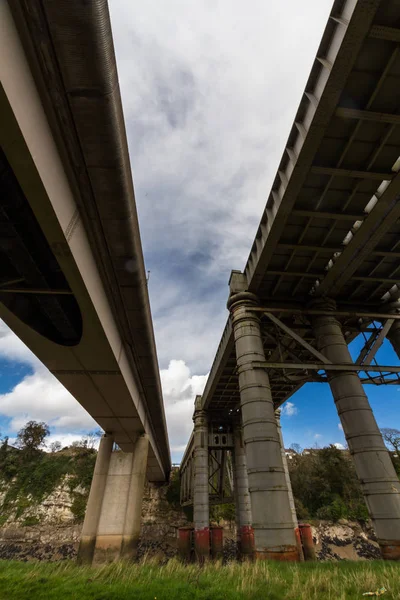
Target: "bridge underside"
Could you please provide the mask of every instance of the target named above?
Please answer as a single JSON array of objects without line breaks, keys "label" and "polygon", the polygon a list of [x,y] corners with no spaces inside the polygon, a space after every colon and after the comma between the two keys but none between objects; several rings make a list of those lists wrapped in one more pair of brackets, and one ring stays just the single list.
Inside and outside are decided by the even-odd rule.
[{"label": "bridge underside", "polygon": [[[183,503],[193,503],[199,555],[208,553],[204,540],[209,523],[207,510],[213,494],[211,449],[207,446],[208,428],[239,429],[242,442],[225,450],[233,465],[233,485],[239,534],[254,526],[255,552],[260,558],[298,559],[295,530],[297,524],[275,411],[306,382],[323,382],[330,386],[384,558],[400,558],[400,487],[362,385],[399,385],[400,364],[378,365],[374,357],[386,336],[400,357],[400,113],[400,28],[400,7],[396,1],[335,1],[244,271],[232,271],[228,305],[230,312],[202,398],[197,399],[194,417],[195,426],[181,465]],[[357,336],[363,336],[363,347],[355,363],[346,348]],[[220,485],[219,497],[231,489]],[[229,459],[218,458],[221,466]]]}]

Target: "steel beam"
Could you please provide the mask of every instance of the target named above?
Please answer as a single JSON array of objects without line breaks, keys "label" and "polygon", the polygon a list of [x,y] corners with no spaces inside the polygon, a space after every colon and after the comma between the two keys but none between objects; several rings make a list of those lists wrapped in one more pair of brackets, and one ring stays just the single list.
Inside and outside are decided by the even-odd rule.
[{"label": "steel beam", "polygon": [[314,348],[300,336],[292,330],[279,319],[269,312],[265,312],[264,315],[267,317],[281,329],[296,341],[315,357],[322,361],[324,363],[328,364],[331,362],[324,355]]},{"label": "steel beam", "polygon": [[368,352],[366,357],[361,364],[365,365],[369,365],[374,358],[377,352],[383,343],[394,322],[394,319],[388,319],[385,323],[377,336]]},{"label": "steel beam", "polygon": [[310,170],[311,174],[329,175],[339,177],[348,177],[360,179],[365,179],[381,181],[385,180],[389,181],[393,178],[395,174],[393,172],[389,173],[385,173],[368,171],[364,171],[345,169],[341,168],[318,166],[312,166]]},{"label": "steel beam", "polygon": [[367,318],[365,319],[384,320],[389,319],[400,320],[400,313],[394,313],[371,311],[366,312],[360,311],[353,311],[333,310],[333,311],[314,309],[308,309],[285,307],[255,307],[257,306],[246,309],[253,312],[286,313],[292,315],[311,315],[316,316],[321,315],[332,315],[340,317]]},{"label": "steel beam", "polygon": [[369,37],[382,40],[389,41],[397,43],[400,43],[400,29],[396,28],[378,25],[375,25],[370,28]]},{"label": "steel beam", "polygon": [[400,125],[400,115],[396,114],[383,113],[366,110],[352,109],[350,108],[338,107],[335,112],[336,116],[349,119],[353,119],[369,121],[385,123],[390,124]]},{"label": "steel beam", "polygon": [[318,219],[344,220],[355,222],[358,221],[362,221],[367,215],[367,213],[359,213],[355,214],[353,213],[339,212],[341,213],[326,211],[311,210],[301,209],[292,209],[289,216],[293,216],[306,217]]},{"label": "steel beam", "polygon": [[308,369],[313,370],[337,371],[350,372],[368,371],[373,372],[400,373],[400,367],[373,365],[361,365],[344,363],[340,364],[310,363],[271,362],[258,362],[256,361],[252,363],[252,367],[256,369],[285,369],[304,370]]}]

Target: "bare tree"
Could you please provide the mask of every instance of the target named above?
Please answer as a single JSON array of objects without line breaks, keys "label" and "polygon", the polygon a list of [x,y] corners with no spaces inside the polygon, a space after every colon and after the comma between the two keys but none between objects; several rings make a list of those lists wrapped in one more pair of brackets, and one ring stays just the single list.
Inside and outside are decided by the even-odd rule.
[{"label": "bare tree", "polygon": [[50,449],[52,453],[53,453],[57,452],[61,450],[62,446],[61,442],[57,440],[57,441],[52,442],[50,445]]},{"label": "bare tree", "polygon": [[302,447],[297,443],[293,443],[292,445],[291,443],[290,449],[294,451],[295,453],[300,454],[302,453]]},{"label": "bare tree", "polygon": [[382,428],[381,431],[384,440],[390,447],[394,452],[400,456],[400,430],[392,428]]}]

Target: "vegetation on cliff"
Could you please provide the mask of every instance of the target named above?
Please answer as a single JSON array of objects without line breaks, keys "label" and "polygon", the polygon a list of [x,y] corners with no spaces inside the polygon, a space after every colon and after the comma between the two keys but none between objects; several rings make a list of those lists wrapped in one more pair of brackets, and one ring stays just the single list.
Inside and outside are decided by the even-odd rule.
[{"label": "vegetation on cliff", "polygon": [[[10,519],[19,521],[26,525],[34,525],[38,518],[31,515],[31,508],[37,506],[63,482],[68,488],[72,501],[71,510],[77,523],[83,520],[96,458],[95,442],[98,433],[91,433],[69,447],[61,448],[61,443],[53,442],[48,453],[43,451],[49,431],[47,424],[30,421],[18,434],[15,447],[9,445],[7,437],[0,444],[0,525]],[[298,517],[302,520],[315,518],[336,521],[342,518],[363,521],[369,518],[351,457],[348,451],[339,449],[332,445],[326,448],[303,451],[294,443],[294,449],[288,462]],[[400,431],[393,429],[383,429],[382,433],[389,448],[395,468],[400,474]],[[180,484],[178,471],[173,471],[166,495],[166,500],[173,508],[180,509]],[[233,521],[235,517],[234,504],[211,506],[210,515],[212,522]],[[188,519],[192,520],[192,507],[185,507],[184,511]]]},{"label": "vegetation on cliff", "polygon": [[20,520],[27,514],[23,521],[23,525],[32,525],[38,522],[37,517],[29,515],[29,509],[38,505],[64,480],[72,497],[71,511],[78,522],[83,519],[97,452],[84,440],[72,447],[49,453],[42,450],[49,432],[47,424],[30,421],[18,434],[16,443],[17,447],[10,446],[7,437],[2,442],[0,448],[0,525],[4,523],[10,518]]}]

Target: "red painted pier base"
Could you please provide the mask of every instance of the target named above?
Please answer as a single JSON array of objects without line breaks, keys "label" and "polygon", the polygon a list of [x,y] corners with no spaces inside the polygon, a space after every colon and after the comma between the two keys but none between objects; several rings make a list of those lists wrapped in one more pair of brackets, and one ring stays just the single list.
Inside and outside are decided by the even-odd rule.
[{"label": "red painted pier base", "polygon": [[238,548],[240,556],[244,559],[253,559],[255,555],[254,531],[251,526],[243,526],[239,528],[238,543]]},{"label": "red painted pier base", "polygon": [[193,527],[182,527],[178,529],[178,554],[181,559],[187,562],[191,560],[192,547],[192,543]]},{"label": "red painted pier base", "polygon": [[316,559],[316,557],[312,534],[311,526],[308,524],[299,524],[300,534],[303,549],[304,557],[305,561],[312,561]]},{"label": "red painted pier base", "polygon": [[390,541],[382,541],[378,540],[379,545],[381,550],[383,560],[387,560],[400,561],[400,542],[396,540]]},{"label": "red painted pier base", "polygon": [[299,562],[299,552],[296,546],[285,546],[275,549],[270,549],[262,551],[256,551],[256,560],[271,560],[283,562]]},{"label": "red painted pier base", "polygon": [[206,528],[198,529],[194,531],[194,543],[196,559],[200,562],[203,562],[209,558],[210,552],[210,530],[207,526]]},{"label": "red painted pier base", "polygon": [[295,530],[296,543],[298,550],[299,554],[299,558],[302,563],[305,560],[304,557],[303,549],[302,544],[300,531],[299,527],[296,527]]},{"label": "red painted pier base", "polygon": [[211,555],[213,559],[223,559],[223,527],[215,526],[210,527],[210,537]]}]

